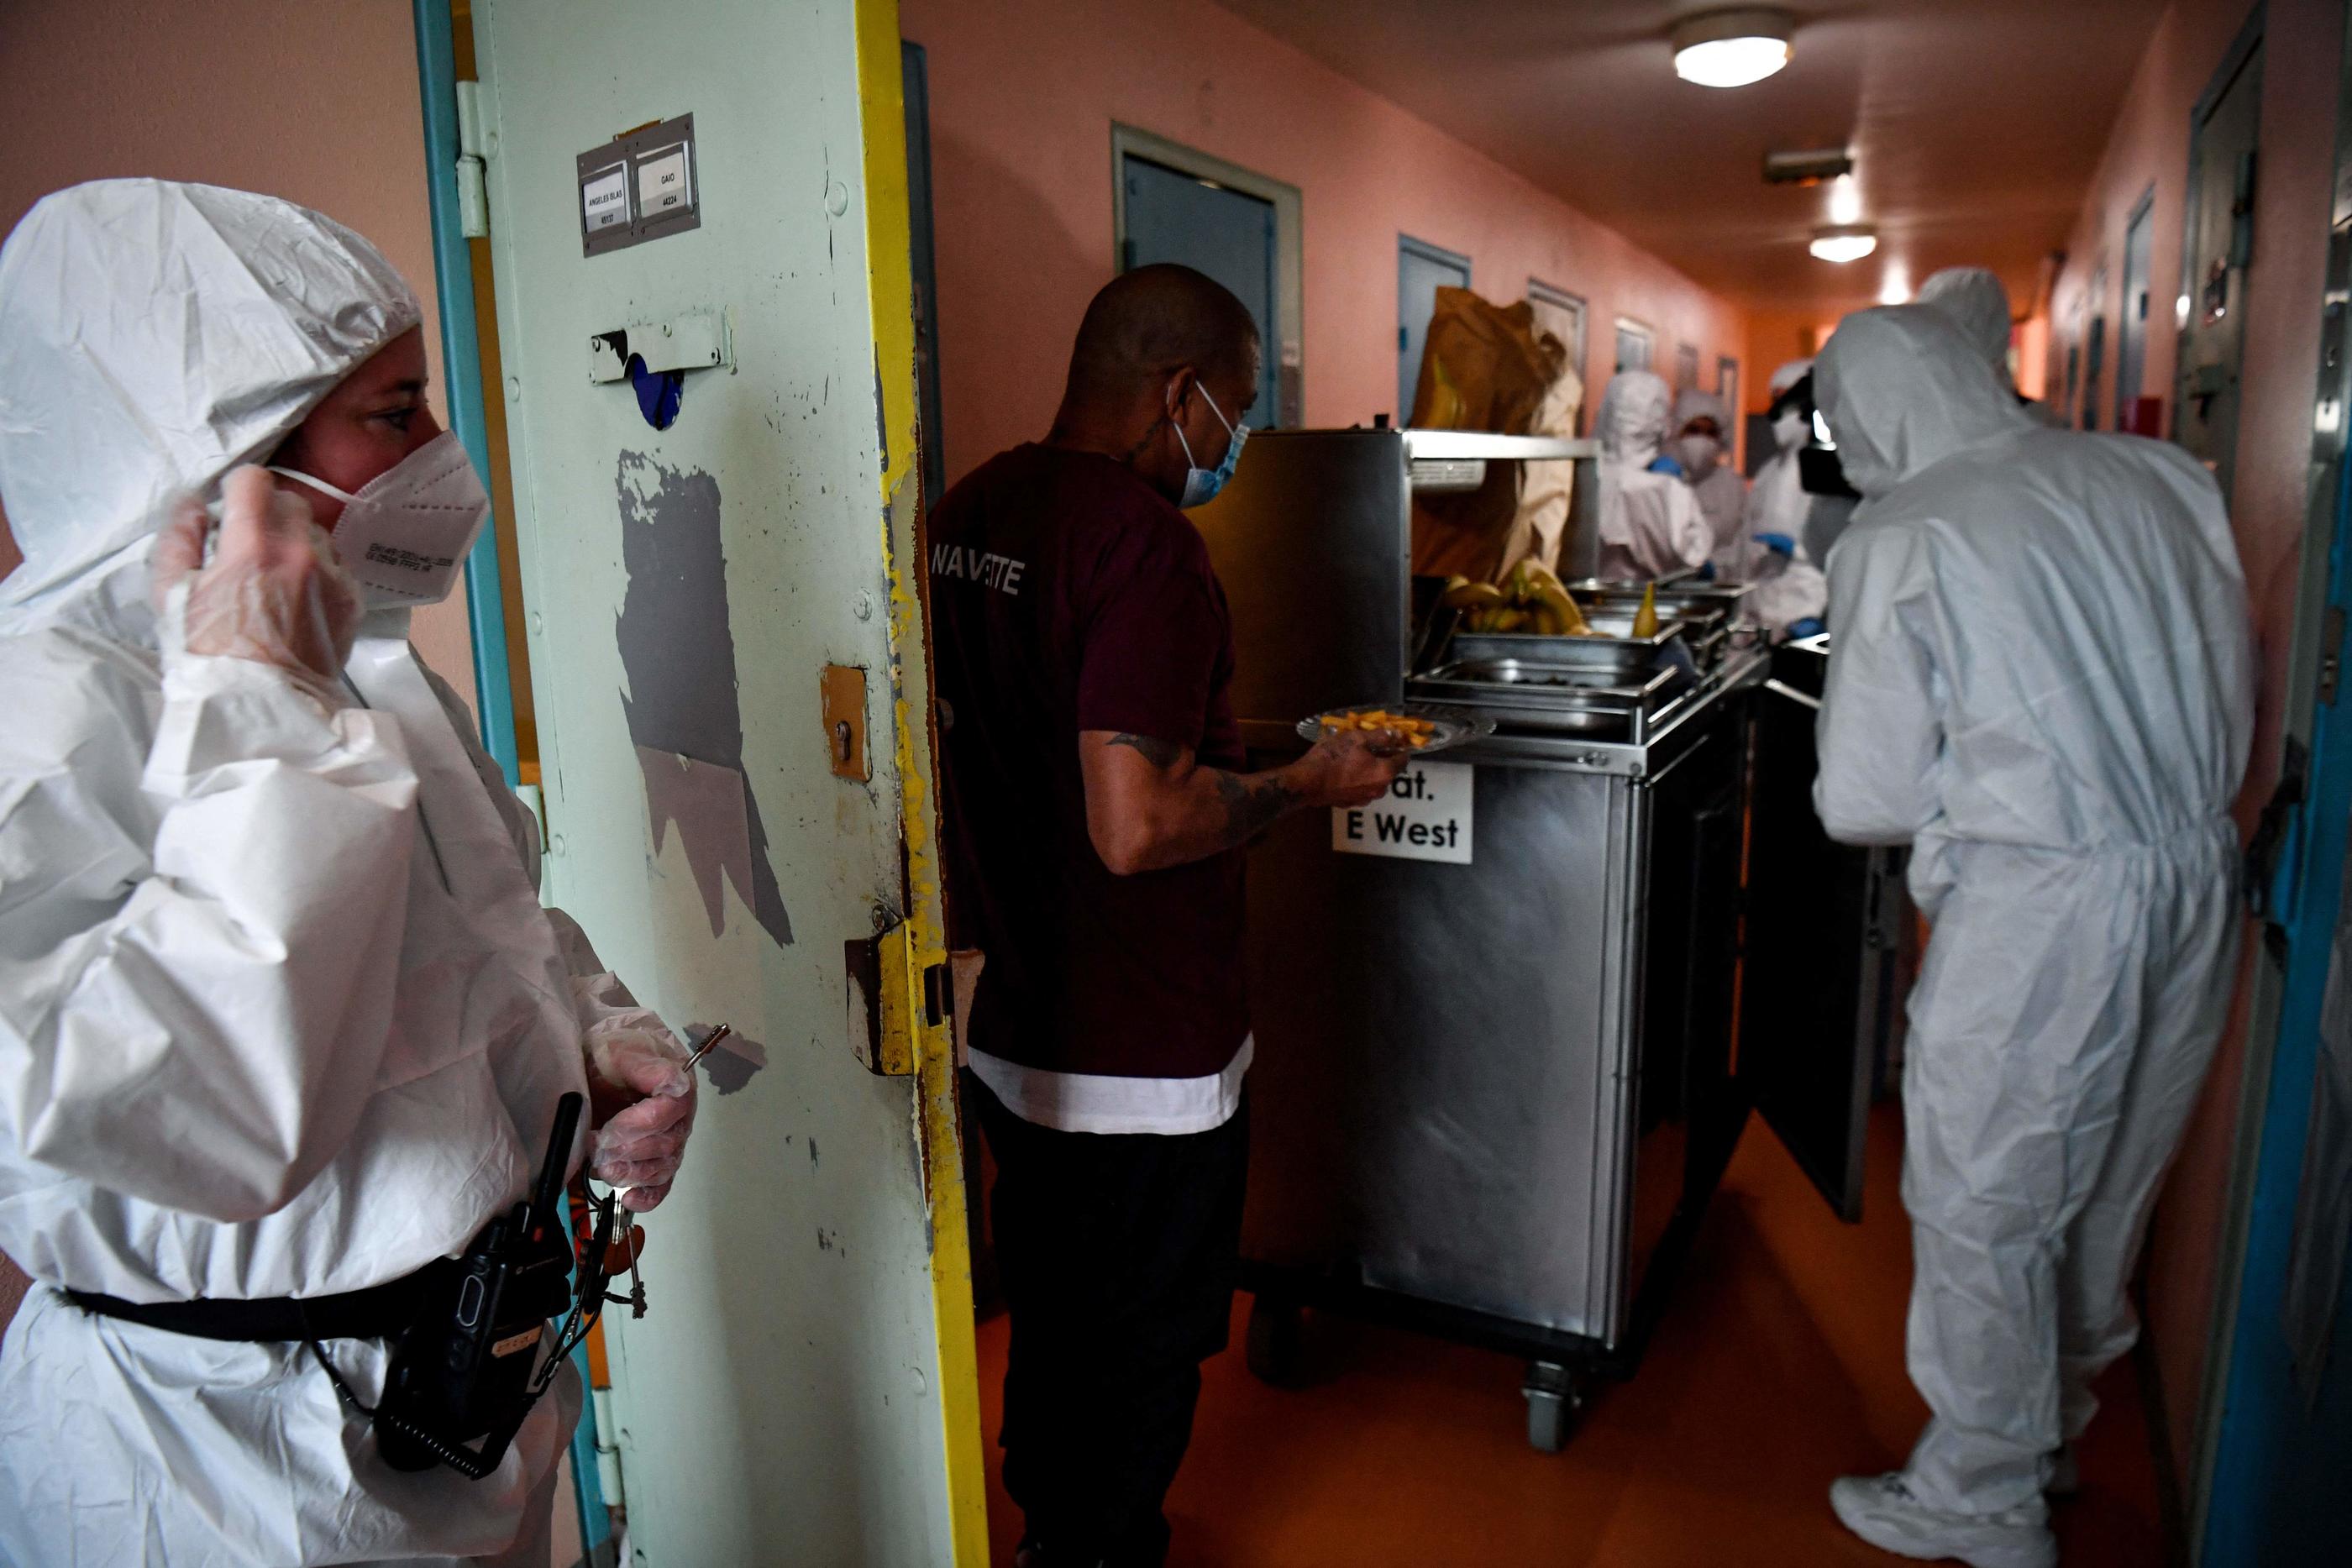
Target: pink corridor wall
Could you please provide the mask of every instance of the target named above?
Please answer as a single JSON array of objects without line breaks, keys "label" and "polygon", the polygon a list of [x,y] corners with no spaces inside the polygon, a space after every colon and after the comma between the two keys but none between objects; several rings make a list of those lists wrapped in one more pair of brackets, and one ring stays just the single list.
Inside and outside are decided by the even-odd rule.
[{"label": "pink corridor wall", "polygon": [[1717,355],[1745,355],[1744,315],[1631,243],[1451,137],[1204,0],[999,0],[984,7],[948,0],[901,0],[902,34],[926,48],[929,82],[945,453],[950,482],[1003,447],[1044,434],[1061,392],[1069,344],[1087,299],[1114,274],[1110,132],[1117,120],[1299,187],[1303,204],[1305,420],[1339,427],[1397,410],[1397,248],[1400,233],[1472,256],[1474,288],[1497,302],[1518,299],[1532,276],[1588,300],[1588,409],[1612,363],[1612,322],[1620,314],[1645,321],[1658,335],[1658,362],[1670,376],[1676,345],[1699,347],[1702,385],[1712,389]]}]

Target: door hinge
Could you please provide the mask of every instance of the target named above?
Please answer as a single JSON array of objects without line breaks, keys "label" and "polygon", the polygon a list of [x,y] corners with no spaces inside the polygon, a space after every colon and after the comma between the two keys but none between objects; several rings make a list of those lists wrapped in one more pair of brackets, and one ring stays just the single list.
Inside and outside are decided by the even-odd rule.
[{"label": "door hinge", "polygon": [[871,1073],[906,1077],[917,1071],[919,1032],[942,1027],[952,1018],[954,1006],[952,967],[948,962],[919,965],[908,925],[899,921],[873,937],[844,942],[850,1038],[856,1056]]},{"label": "door hinge", "polygon": [[489,153],[490,134],[486,127],[478,80],[460,80],[456,83],[459,151],[455,173],[461,235],[468,238],[487,237],[490,234],[485,163]]}]

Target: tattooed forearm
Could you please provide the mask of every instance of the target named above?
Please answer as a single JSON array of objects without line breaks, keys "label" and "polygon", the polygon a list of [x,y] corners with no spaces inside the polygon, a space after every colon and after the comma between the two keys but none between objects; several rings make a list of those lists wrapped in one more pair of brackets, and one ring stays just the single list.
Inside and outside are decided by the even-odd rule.
[{"label": "tattooed forearm", "polygon": [[1230,846],[1248,842],[1297,804],[1297,796],[1280,777],[1269,774],[1248,777],[1215,770],[1213,779],[1225,811],[1225,842]]},{"label": "tattooed forearm", "polygon": [[1173,764],[1182,755],[1182,747],[1160,738],[1128,733],[1118,733],[1108,740],[1108,745],[1128,747],[1137,751],[1155,767],[1164,768]]}]

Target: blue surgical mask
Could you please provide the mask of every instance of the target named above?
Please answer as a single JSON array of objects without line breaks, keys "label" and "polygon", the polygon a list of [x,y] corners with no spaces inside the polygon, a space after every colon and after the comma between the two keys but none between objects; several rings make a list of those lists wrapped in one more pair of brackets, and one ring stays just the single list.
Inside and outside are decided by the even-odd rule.
[{"label": "blue surgical mask", "polygon": [[1205,504],[1215,497],[1233,476],[1250,429],[1246,424],[1237,426],[1226,420],[1204,386],[1196,382],[1204,400],[1231,436],[1227,453],[1218,467],[1211,471],[1193,465],[1191,451],[1180,423],[1175,427],[1188,461],[1187,477],[1177,505],[1185,510]]}]

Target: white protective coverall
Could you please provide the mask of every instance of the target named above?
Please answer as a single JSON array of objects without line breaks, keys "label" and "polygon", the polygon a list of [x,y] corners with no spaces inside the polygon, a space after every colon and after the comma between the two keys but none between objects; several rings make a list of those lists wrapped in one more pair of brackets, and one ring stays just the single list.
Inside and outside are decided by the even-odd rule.
[{"label": "white protective coverall", "polygon": [[2125,1289],[2159,1181],[2195,1100],[2225,1016],[2238,943],[2238,836],[2227,813],[2243,774],[2253,716],[2253,655],[2243,577],[2217,486],[2189,455],[2154,441],[2041,428],[1941,314],[1913,305],[1850,316],[1818,359],[1815,389],[1850,476],[1866,498],[1828,565],[1838,618],[1821,721],[1817,809],[1831,835],[1846,842],[1913,843],[1912,890],[1934,929],[1909,1009],[1903,1189],[1916,1239],[1907,1366],[1933,1414],[1902,1479],[1914,1499],[1949,1514],[2040,1516],[2046,1466],[2093,1415],[2089,1385],[2137,1335]]},{"label": "white protective coverall", "polygon": [[[1717,395],[1693,390],[1681,392],[1673,402],[1672,425],[1677,439],[1666,448],[1684,466],[1685,478],[1712,534],[1711,558],[1718,575],[1740,580],[1748,576],[1749,561],[1743,520],[1749,488],[1734,465],[1736,431],[1732,413]],[[1719,434],[1718,448],[1710,460],[1695,464],[1680,438],[1687,424],[1699,418],[1713,420]]]},{"label": "white protective coverall", "polygon": [[1667,434],[1671,395],[1665,381],[1646,370],[1616,372],[1605,390],[1594,424],[1603,450],[1599,464],[1599,576],[1615,580],[1650,580],[1706,564],[1715,547],[1714,536],[1690,486],[1674,475],[1648,472],[1648,465],[1661,455]]},{"label": "white protective coverall", "polygon": [[[1746,613],[1769,631],[1779,633],[1800,621],[1824,616],[1828,595],[1826,577],[1805,547],[1805,525],[1817,499],[1802,488],[1798,453],[1811,437],[1810,422],[1801,411],[1792,411],[1774,420],[1775,452],[1757,472],[1748,495],[1744,528],[1750,544],[1748,579],[1754,584],[1745,601]],[[1811,360],[1788,361],[1774,371],[1769,387],[1776,402],[1811,371]],[[1786,538],[1794,546],[1793,553],[1781,553],[1757,542],[1767,535]]]},{"label": "white protective coverall", "polygon": [[[1991,365],[2005,391],[2017,394],[2010,360],[2013,319],[2010,296],[1996,273],[1979,267],[1957,267],[1939,270],[1922,285],[1915,302],[1942,310],[1959,329],[1963,336]],[[2021,403],[2032,417],[2048,426],[2063,428],[2064,422],[2043,402],[2020,399]]]},{"label": "white protective coverall", "polygon": [[[372,614],[345,670],[352,701],[333,712],[267,664],[185,653],[149,609],[148,546],[174,492],[213,493],[230,467],[261,460],[342,377],[420,319],[413,294],[372,246],[321,216],[260,195],[144,180],[80,185],[38,204],[0,251],[0,498],[26,559],[0,593],[0,1246],[36,1280],[0,1349],[0,1564],[543,1562],[555,1464],[580,1407],[568,1366],[490,1477],[394,1472],[301,1345],[208,1342],[82,1312],[59,1287],[149,1301],[328,1295],[390,1281],[464,1249],[488,1218],[524,1194],[562,1092],[583,1091],[583,1030],[618,992],[572,926],[561,933],[536,898],[537,841],[447,689],[429,680],[405,642],[406,611]],[[323,1347],[362,1401],[375,1402],[388,1359],[383,1342],[339,1340]]]}]

